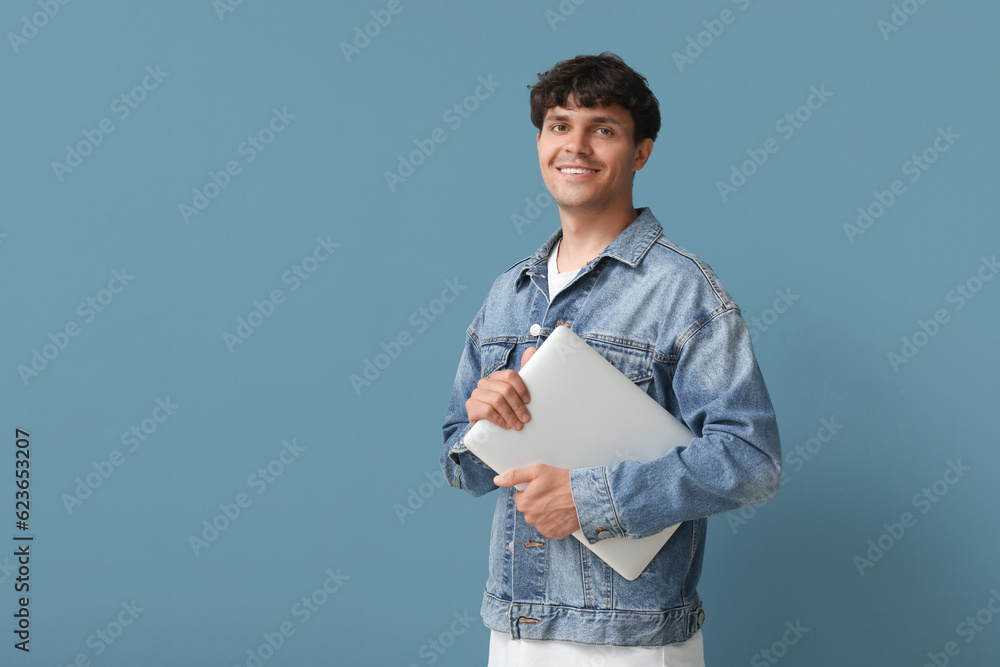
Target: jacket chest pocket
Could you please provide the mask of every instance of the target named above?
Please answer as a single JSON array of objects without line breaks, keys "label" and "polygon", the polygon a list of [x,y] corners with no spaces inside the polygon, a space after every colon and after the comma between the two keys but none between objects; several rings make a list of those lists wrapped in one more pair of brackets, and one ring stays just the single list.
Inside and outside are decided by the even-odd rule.
[{"label": "jacket chest pocket", "polygon": [[[640,342],[606,336],[598,334],[587,334],[582,337],[587,343],[634,383],[645,391],[648,387],[653,377],[652,369],[653,357],[653,349]],[[488,377],[496,371],[510,368],[517,370],[520,356],[529,345],[506,339],[497,341],[484,342],[481,346],[481,377]]]},{"label": "jacket chest pocket", "polygon": [[653,349],[640,342],[594,334],[582,336],[586,342],[606,359],[617,369],[643,390],[647,389],[652,379]]},{"label": "jacket chest pocket", "polygon": [[513,352],[515,348],[515,342],[505,340],[494,342],[484,342],[481,346],[481,377],[486,378],[496,371],[512,367],[512,362]]}]

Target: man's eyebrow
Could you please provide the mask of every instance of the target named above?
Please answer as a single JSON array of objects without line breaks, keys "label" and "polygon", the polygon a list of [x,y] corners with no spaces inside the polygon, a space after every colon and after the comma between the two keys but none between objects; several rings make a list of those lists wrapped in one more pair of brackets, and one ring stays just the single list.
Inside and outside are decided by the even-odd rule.
[{"label": "man's eyebrow", "polygon": [[[623,123],[614,117],[604,116],[596,116],[594,117],[582,117],[582,122],[585,122],[595,124],[611,124],[623,128],[625,127]],[[545,119],[546,122],[559,121],[567,121],[571,120],[570,116],[563,114],[549,114]]]},{"label": "man's eyebrow", "polygon": [[624,124],[614,117],[609,117],[599,116],[589,119],[589,123],[590,122],[597,124],[610,124],[615,125],[620,127],[624,127]]}]

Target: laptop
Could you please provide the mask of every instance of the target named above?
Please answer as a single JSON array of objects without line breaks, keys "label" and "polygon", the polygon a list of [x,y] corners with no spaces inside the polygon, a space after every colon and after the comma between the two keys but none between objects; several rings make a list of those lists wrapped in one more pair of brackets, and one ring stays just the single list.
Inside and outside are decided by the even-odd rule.
[{"label": "laptop", "polygon": [[[565,325],[559,325],[519,372],[531,396],[528,406],[532,418],[519,431],[503,429],[485,420],[477,421],[466,436],[465,445],[498,473],[539,463],[570,469],[595,466],[611,466],[627,459],[643,463],[662,457],[675,446],[688,446],[694,436],[686,427]],[[572,535],[627,580],[634,580],[641,574],[680,524],[675,524],[654,535],[638,539],[614,537],[590,545],[580,528]],[[525,483],[516,486],[520,491],[527,487]]]}]

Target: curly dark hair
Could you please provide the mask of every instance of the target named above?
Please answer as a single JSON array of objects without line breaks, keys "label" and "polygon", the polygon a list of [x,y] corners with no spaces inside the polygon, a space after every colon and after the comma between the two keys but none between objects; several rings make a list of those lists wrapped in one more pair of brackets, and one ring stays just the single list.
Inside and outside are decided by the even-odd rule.
[{"label": "curly dark hair", "polygon": [[538,83],[529,86],[530,94],[531,122],[541,131],[544,118],[548,110],[557,106],[565,106],[567,99],[575,95],[583,107],[620,105],[629,111],[634,122],[634,142],[638,144],[647,137],[655,141],[661,124],[658,101],[648,86],[646,78],[629,67],[618,55],[611,52],[604,52],[599,55],[582,55],[572,59],[560,61],[549,71],[538,74]]}]

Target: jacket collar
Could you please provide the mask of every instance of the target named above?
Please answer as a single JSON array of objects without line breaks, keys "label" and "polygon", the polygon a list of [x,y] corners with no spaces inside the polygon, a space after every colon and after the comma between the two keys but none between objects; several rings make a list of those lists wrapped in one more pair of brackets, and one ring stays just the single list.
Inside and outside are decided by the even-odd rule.
[{"label": "jacket collar", "polygon": [[[662,227],[648,207],[638,208],[639,216],[625,229],[596,257],[589,262],[586,268],[590,269],[604,257],[613,258],[635,268],[643,258],[645,254],[662,232]],[[546,262],[553,246],[563,236],[561,227],[549,237],[535,253],[524,262],[513,282],[514,291],[519,289],[525,278],[545,269]]]}]

